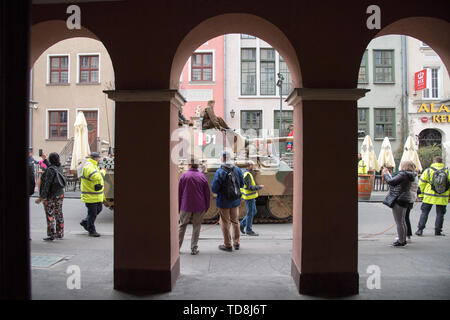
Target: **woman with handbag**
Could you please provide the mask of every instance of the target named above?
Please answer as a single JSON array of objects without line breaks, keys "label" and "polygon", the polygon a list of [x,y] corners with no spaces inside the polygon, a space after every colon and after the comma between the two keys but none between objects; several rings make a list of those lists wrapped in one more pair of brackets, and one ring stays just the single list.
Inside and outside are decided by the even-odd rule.
[{"label": "woman with handbag", "polygon": [[388,194],[382,203],[392,208],[394,219],[397,226],[398,239],[391,245],[394,247],[399,247],[407,245],[406,237],[407,233],[407,228],[405,219],[407,207],[409,206],[411,198],[410,194],[411,184],[414,180],[415,176],[414,167],[410,161],[405,161],[400,164],[400,170],[393,178],[388,169],[384,168],[382,172],[385,180],[389,186],[389,190]]},{"label": "woman with handbag", "polygon": [[52,241],[55,239],[62,239],[64,235],[64,223],[62,207],[64,196],[64,188],[63,186],[65,183],[59,156],[57,153],[50,153],[48,158],[49,164],[48,168],[43,172],[39,189],[39,197],[35,202],[38,204],[43,201],[46,216],[47,226],[47,237],[42,240],[46,241]]}]

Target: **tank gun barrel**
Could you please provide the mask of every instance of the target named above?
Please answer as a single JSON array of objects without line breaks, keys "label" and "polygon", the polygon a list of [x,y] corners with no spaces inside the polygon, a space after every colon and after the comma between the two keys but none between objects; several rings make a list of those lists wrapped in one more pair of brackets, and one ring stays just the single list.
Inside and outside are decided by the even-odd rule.
[{"label": "tank gun barrel", "polygon": [[287,136],[285,137],[278,137],[262,138],[248,139],[248,142],[251,143],[267,143],[286,142],[292,142],[294,141],[293,136]]}]

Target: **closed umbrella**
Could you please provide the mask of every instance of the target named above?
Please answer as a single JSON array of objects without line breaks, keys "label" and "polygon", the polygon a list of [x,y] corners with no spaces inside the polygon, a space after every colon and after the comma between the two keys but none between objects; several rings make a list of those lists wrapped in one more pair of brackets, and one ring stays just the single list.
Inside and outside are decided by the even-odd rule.
[{"label": "closed umbrella", "polygon": [[71,170],[77,170],[80,166],[80,165],[84,163],[85,158],[90,155],[90,150],[88,138],[88,132],[87,123],[83,112],[78,112],[76,120],[74,124],[74,143],[72,155]]},{"label": "closed umbrella", "polygon": [[374,150],[373,143],[369,135],[367,135],[364,140],[361,146],[361,152],[360,150],[362,160],[365,162],[368,171],[378,171],[380,170],[380,166]]},{"label": "closed umbrella", "polygon": [[411,136],[408,136],[408,137],[405,143],[404,148],[403,154],[401,160],[401,162],[406,161],[411,161],[415,164],[417,171],[421,172],[423,169],[417,152],[415,146],[414,142]]},{"label": "closed umbrella", "polygon": [[395,163],[394,159],[391,145],[388,137],[385,137],[382,144],[380,153],[378,157],[378,162],[381,168],[382,167],[386,167],[391,168],[395,171]]}]

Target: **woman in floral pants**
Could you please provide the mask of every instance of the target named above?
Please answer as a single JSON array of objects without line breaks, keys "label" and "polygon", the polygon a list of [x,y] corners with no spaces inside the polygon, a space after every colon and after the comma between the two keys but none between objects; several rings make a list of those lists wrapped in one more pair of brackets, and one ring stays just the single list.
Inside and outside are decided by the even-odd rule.
[{"label": "woman in floral pants", "polygon": [[57,172],[62,174],[62,170],[58,153],[51,153],[49,156],[49,160],[48,167],[42,175],[39,191],[39,197],[36,201],[36,203],[43,202],[46,216],[47,226],[47,237],[42,240],[46,241],[52,241],[55,239],[62,239],[64,235],[64,223],[62,207],[64,196],[64,189],[58,182]]}]

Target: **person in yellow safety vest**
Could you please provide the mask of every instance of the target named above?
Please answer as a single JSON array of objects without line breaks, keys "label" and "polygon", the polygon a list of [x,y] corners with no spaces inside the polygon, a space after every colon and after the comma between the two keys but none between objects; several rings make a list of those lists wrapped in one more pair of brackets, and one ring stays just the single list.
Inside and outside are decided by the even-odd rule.
[{"label": "person in yellow safety vest", "polygon": [[[433,158],[433,164],[423,172],[420,178],[419,183],[420,192],[419,197],[422,198],[421,214],[416,235],[422,236],[428,217],[428,215],[433,205],[436,205],[435,236],[444,236],[442,229],[447,205],[449,201],[450,193],[449,187],[450,185],[450,173],[443,163],[442,157],[438,156]],[[442,175],[443,178],[439,184],[437,177]],[[436,179],[432,180],[436,174],[437,175]],[[443,192],[438,192],[441,187]],[[446,174],[447,179],[444,178]]]},{"label": "person in yellow safety vest", "polygon": [[83,169],[81,177],[81,199],[85,204],[87,208],[87,216],[79,224],[88,232],[90,237],[98,237],[101,235],[96,232],[95,223],[96,218],[102,210],[102,204],[105,198],[104,191],[104,180],[105,170],[99,170],[98,164],[100,157],[99,153],[95,152],[92,152]]},{"label": "person in yellow safety vest", "polygon": [[367,167],[365,161],[361,158],[361,154],[359,152],[358,157],[358,161],[359,159],[358,166],[358,174],[367,174],[368,172]]},{"label": "person in yellow safety vest", "polygon": [[248,161],[247,169],[244,173],[244,187],[240,189],[242,194],[241,198],[245,200],[246,206],[246,215],[240,223],[240,231],[244,234],[251,236],[258,236],[258,233],[252,231],[253,219],[257,212],[256,205],[256,199],[258,196],[257,190],[263,189],[264,185],[256,185],[253,174],[255,166],[254,161]]}]

